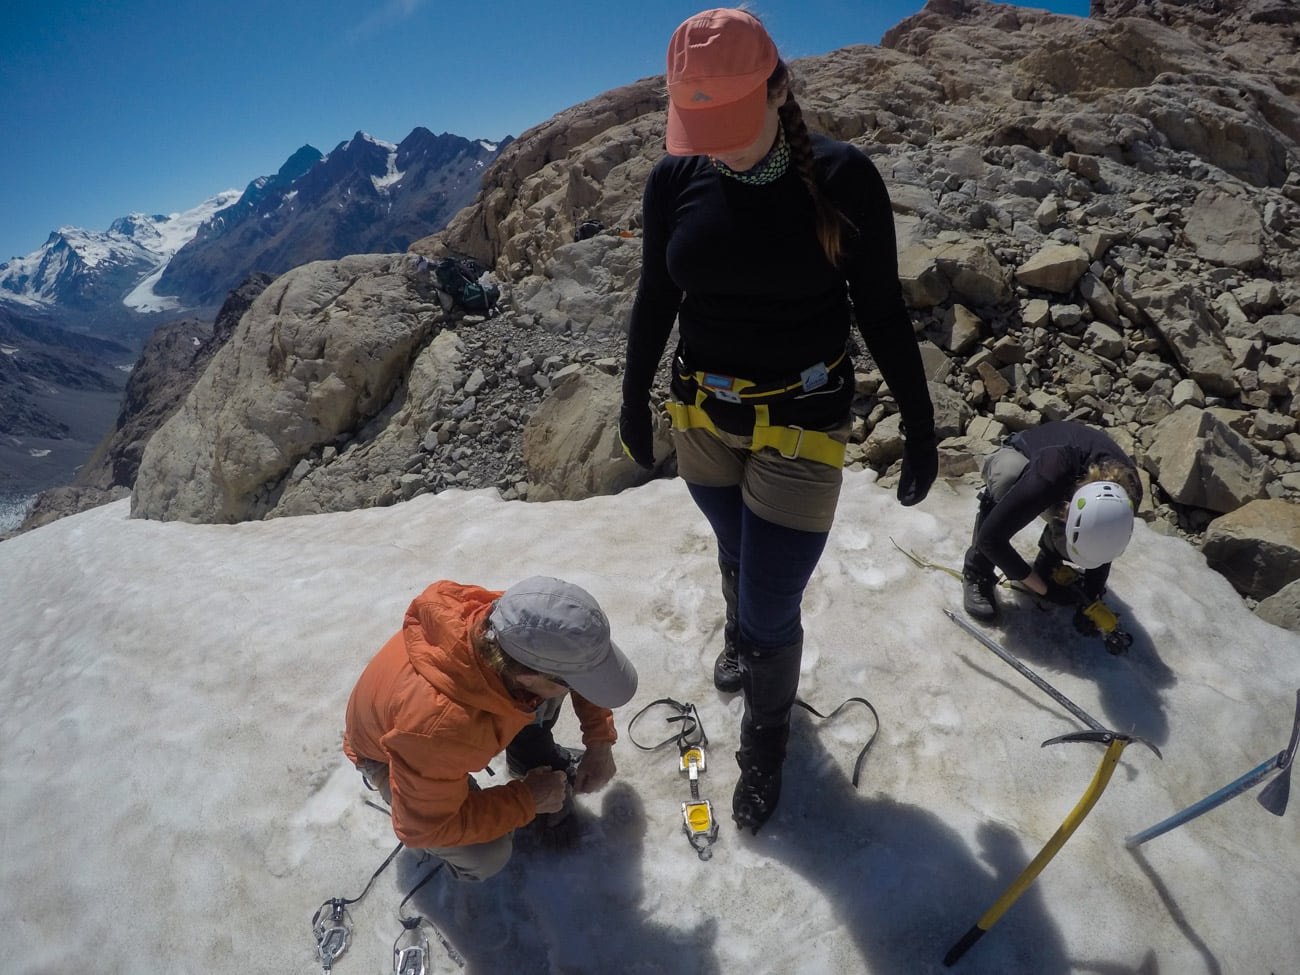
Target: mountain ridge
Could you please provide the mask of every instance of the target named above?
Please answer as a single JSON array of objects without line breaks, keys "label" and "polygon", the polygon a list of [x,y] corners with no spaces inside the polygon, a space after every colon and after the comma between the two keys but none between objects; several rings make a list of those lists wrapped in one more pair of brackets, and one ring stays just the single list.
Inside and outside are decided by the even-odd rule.
[{"label": "mountain ridge", "polygon": [[[55,230],[35,252],[0,264],[0,310],[4,314],[5,371],[0,377],[0,395],[6,407],[0,418],[0,436],[13,438],[0,460],[0,484],[22,494],[49,488],[76,467],[76,457],[54,464],[70,425],[56,416],[51,395],[79,387],[61,387],[59,376],[84,385],[92,374],[106,378],[99,405],[84,404],[75,424],[80,430],[101,414],[90,444],[113,424],[122,377],[155,330],[167,322],[204,319],[210,324],[229,295],[255,274],[277,274],[304,263],[369,251],[404,251],[409,243],[438,229],[477,193],[482,175],[510,139],[496,143],[416,128],[397,145],[358,132],[326,154],[308,145],[293,151],[275,174],[255,178],[241,190],[225,190],[185,212],[167,215],[133,212],[117,219],[103,233],[67,226]],[[37,431],[50,440],[33,453],[22,441]],[[67,340],[49,341],[50,329],[62,332]],[[79,438],[81,461],[90,451]],[[61,475],[41,475],[43,468],[57,469]],[[78,345],[75,336],[100,340]]]}]

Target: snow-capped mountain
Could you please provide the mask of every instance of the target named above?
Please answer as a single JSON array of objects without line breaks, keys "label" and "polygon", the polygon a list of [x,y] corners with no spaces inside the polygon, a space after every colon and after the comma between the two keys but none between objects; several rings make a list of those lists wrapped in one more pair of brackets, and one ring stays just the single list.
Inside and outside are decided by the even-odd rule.
[{"label": "snow-capped mountain", "polygon": [[253,270],[276,274],[313,260],[334,259],[350,254],[403,251],[415,240],[436,231],[476,196],[484,172],[508,142],[492,143],[416,128],[397,146],[360,132],[324,156],[308,145],[296,151],[274,176],[255,179],[238,199],[215,214],[173,258],[156,284],[157,293],[173,297],[186,307],[207,307],[218,303]]},{"label": "snow-capped mountain", "polygon": [[416,128],[397,146],[359,132],[326,155],[308,145],[294,152],[274,175],[257,177],[243,191],[225,190],[187,211],[166,215],[131,214],[115,221],[105,233],[64,226],[53,232],[38,250],[0,265],[0,302],[15,311],[47,314],[71,326],[139,342],[158,323],[157,312],[208,315],[254,270],[277,274],[311,260],[334,259],[355,253],[403,251],[414,240],[437,231],[478,192],[483,173],[510,140],[495,143]]},{"label": "snow-capped mountain", "polygon": [[120,304],[139,312],[175,310],[177,303],[155,297],[149,287],[176,252],[194,237],[201,225],[240,196],[237,190],[227,190],[189,210],[168,215],[131,214],[114,221],[107,231],[99,232],[66,226],[54,231],[38,250],[0,265],[0,296],[12,303],[48,313],[63,309],[91,313],[106,305]]},{"label": "snow-capped mountain", "polygon": [[492,143],[416,128],[398,146],[358,133],[326,155],[308,145],[294,152],[275,175],[256,178],[242,191],[226,190],[188,211],[164,216],[132,212],[102,233],[62,226],[35,252],[0,265],[0,502],[6,492],[26,496],[57,483],[67,482],[117,416],[124,371],[160,324],[185,318],[190,326],[209,325],[227,298],[257,272],[276,275],[304,263],[358,253],[403,251],[415,240],[438,231],[476,195],[487,168],[511,140]]}]

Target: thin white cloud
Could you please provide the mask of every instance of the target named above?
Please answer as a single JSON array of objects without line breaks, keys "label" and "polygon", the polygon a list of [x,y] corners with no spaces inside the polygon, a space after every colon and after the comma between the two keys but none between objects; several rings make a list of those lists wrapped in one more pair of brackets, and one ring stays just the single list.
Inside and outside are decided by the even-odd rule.
[{"label": "thin white cloud", "polygon": [[406,21],[417,13],[421,7],[426,6],[427,0],[389,0],[349,31],[349,39],[361,39]]}]

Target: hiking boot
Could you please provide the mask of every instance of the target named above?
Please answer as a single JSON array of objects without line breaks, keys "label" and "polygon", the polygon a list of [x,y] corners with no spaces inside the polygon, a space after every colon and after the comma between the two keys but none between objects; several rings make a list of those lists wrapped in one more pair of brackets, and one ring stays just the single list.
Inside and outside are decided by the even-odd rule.
[{"label": "hiking boot", "polygon": [[741,736],[741,747],[735,754],[741,772],[733,796],[733,818],[740,829],[750,829],[754,834],[773,814],[780,798],[783,766],[789,729],[788,723],[776,727],[758,728],[742,719]]},{"label": "hiking boot", "polygon": [[995,593],[996,583],[992,575],[974,571],[968,568],[963,573],[963,605],[966,613],[973,619],[988,622],[996,619],[998,615],[998,607]]},{"label": "hiking boot", "polygon": [[741,773],[733,794],[733,819],[740,830],[749,829],[755,834],[764,825],[774,812],[780,797],[782,778],[782,765],[765,769],[758,762],[745,760],[744,751],[738,751],[736,756],[741,768]]},{"label": "hiking boot", "polygon": [[571,777],[584,753],[584,749],[568,747],[556,744],[549,757],[539,761],[513,754],[507,748],[507,763],[508,773],[511,778],[522,778],[533,768],[548,767],[556,771],[563,771]]}]

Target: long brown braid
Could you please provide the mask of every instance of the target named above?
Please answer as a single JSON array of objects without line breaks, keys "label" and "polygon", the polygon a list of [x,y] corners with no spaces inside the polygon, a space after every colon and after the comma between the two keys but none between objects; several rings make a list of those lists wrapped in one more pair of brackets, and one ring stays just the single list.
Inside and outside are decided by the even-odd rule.
[{"label": "long brown braid", "polygon": [[822,190],[819,180],[808,129],[793,91],[791,73],[783,60],[778,60],[777,65],[767,82],[769,98],[784,85],[786,92],[785,100],[777,109],[790,153],[791,160],[808,190],[815,207],[818,239],[827,259],[832,266],[838,267],[843,256],[845,230],[857,231],[851,221],[833,205]]}]

